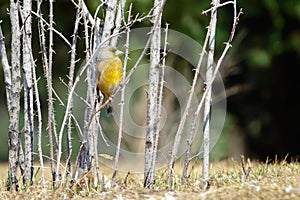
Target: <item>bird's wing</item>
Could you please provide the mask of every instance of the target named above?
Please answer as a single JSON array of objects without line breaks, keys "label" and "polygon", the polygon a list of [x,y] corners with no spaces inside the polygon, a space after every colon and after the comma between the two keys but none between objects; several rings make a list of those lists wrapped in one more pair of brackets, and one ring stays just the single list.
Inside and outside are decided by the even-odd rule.
[{"label": "bird's wing", "polygon": [[104,70],[109,64],[109,62],[105,60],[100,61],[97,65],[96,72],[96,74],[97,80],[99,81]]}]

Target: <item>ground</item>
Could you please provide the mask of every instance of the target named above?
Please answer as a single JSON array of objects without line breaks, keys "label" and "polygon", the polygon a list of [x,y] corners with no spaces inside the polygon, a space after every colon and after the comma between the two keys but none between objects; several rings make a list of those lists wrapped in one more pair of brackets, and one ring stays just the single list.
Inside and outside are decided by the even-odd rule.
[{"label": "ground", "polygon": [[[200,175],[200,170],[201,166],[194,165],[194,169],[185,185],[180,185],[180,176],[175,176],[174,183],[170,188],[166,187],[166,170],[159,171],[156,175],[156,181],[154,190],[143,189],[143,177],[139,175],[123,173],[118,173],[117,185],[114,189],[105,188],[101,190],[100,189],[86,188],[79,190],[72,188],[59,188],[55,190],[51,188],[49,182],[47,189],[43,189],[39,183],[39,173],[35,177],[35,184],[27,189],[16,192],[7,191],[5,186],[7,174],[7,163],[0,164],[1,189],[0,187],[0,199],[119,199],[162,199],[166,200],[181,199],[300,199],[300,163],[296,162],[276,161],[268,161],[264,163],[249,160],[244,162],[232,160],[212,162],[210,172],[211,175],[209,181],[204,181]],[[50,181],[50,176],[46,178]],[[108,174],[108,177],[112,176]]]}]

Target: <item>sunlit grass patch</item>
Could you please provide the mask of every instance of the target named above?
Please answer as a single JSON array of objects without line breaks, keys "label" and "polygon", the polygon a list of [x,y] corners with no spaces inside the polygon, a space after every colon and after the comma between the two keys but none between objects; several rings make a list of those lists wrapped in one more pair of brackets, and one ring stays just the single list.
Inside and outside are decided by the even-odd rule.
[{"label": "sunlit grass patch", "polygon": [[[175,168],[176,173],[173,180],[173,186],[167,186],[167,169],[157,170],[155,186],[153,190],[143,189],[143,174],[133,174],[126,172],[118,172],[117,176],[116,185],[112,190],[109,186],[109,180],[111,176],[111,170],[107,169],[103,169],[105,179],[107,184],[97,188],[88,186],[79,189],[74,187],[61,187],[55,190],[51,186],[51,177],[49,172],[47,172],[47,188],[42,188],[39,173],[37,175],[33,186],[28,187],[26,191],[12,192],[6,190],[7,164],[1,164],[0,169],[1,180],[0,199],[152,199],[185,199],[275,199],[300,199],[300,164],[297,162],[275,161],[258,162],[245,160],[244,165],[244,169],[240,161],[232,160],[224,160],[226,161],[212,162],[210,166],[210,180],[203,180],[201,177],[201,163],[194,166],[185,184],[181,184],[181,168],[179,164]],[[244,174],[247,169],[250,169],[248,174]]]}]

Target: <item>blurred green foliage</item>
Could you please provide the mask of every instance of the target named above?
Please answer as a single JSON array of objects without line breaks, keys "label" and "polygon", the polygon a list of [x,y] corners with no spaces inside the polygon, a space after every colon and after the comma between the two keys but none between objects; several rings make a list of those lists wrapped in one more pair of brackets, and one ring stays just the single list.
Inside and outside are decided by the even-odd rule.
[{"label": "blurred green foliage", "polygon": [[[276,154],[283,156],[288,153],[297,156],[300,152],[297,142],[297,135],[300,131],[298,119],[300,110],[298,93],[299,87],[297,69],[300,65],[300,1],[294,0],[249,0],[238,0],[238,6],[243,9],[243,14],[240,18],[232,48],[227,56],[224,77],[225,86],[229,89],[235,86],[248,86],[228,98],[228,112],[224,132],[214,151],[218,158],[225,158],[230,152],[229,142],[234,132],[240,132],[246,146],[241,146],[248,154],[262,158]],[[166,23],[170,24],[170,28],[183,33],[202,43],[204,39],[209,20],[209,15],[201,15],[202,11],[210,8],[210,1],[179,0],[175,1],[167,1],[163,15],[163,25]],[[70,40],[72,34],[75,15],[74,7],[70,1],[66,0],[54,2],[54,19],[56,23],[55,28],[59,30]],[[56,35],[54,45],[56,52],[54,56],[54,88],[60,88],[59,76],[67,81],[68,65],[68,50],[64,42]],[[232,27],[232,10],[231,5],[218,9],[218,23],[216,41],[216,58],[220,55]],[[0,123],[2,139],[1,143],[0,160],[7,160],[7,146],[8,114],[6,108],[5,88],[4,84],[0,84]],[[9,1],[0,0],[0,17],[2,29],[6,38],[6,46],[9,56],[10,42],[10,24],[7,12]],[[39,81],[40,93],[43,107],[44,127],[46,123],[46,98],[45,81],[42,75],[40,56],[36,56],[37,70],[41,78]],[[147,13],[152,6],[152,1],[142,0],[133,0],[133,14],[141,13]],[[86,0],[87,4],[93,13],[100,2],[93,0]],[[56,115],[58,120],[62,117],[64,107],[56,103],[57,111]],[[39,51],[38,40],[33,39],[34,54],[38,55]],[[84,58],[84,47],[79,45],[77,57]],[[48,2],[45,0],[42,7],[45,19],[47,19],[47,10]],[[63,91],[56,90],[64,101],[66,97]],[[0,83],[3,83],[3,72],[1,68],[0,73]],[[37,31],[34,27],[33,38],[37,37]],[[149,25],[149,21],[135,26]],[[33,25],[37,21],[34,16]],[[100,11],[99,17],[103,17]],[[34,1],[34,11],[36,6]]]}]

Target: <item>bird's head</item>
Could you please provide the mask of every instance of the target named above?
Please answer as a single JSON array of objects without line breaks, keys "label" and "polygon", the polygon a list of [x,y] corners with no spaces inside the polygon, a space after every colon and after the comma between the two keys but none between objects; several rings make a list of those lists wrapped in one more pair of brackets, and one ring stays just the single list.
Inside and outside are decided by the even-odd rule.
[{"label": "bird's head", "polygon": [[123,53],[123,52],[119,50],[115,47],[109,46],[108,46],[101,48],[99,51],[99,55],[98,59],[101,60],[105,59],[109,59],[117,57]]}]

